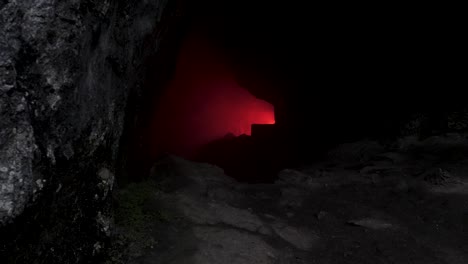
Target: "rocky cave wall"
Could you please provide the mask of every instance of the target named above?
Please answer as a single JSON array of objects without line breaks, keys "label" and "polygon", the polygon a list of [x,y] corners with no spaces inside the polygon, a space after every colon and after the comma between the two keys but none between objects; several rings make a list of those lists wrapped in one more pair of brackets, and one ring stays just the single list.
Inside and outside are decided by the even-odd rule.
[{"label": "rocky cave wall", "polygon": [[157,53],[161,44],[180,14],[176,1],[160,0],[150,1],[36,0],[22,1],[8,0],[0,2],[0,251],[2,261],[18,263],[86,263],[101,252],[109,235],[111,223],[110,195],[112,190],[123,130],[125,122],[132,122],[134,112],[127,104],[130,94],[135,99],[141,92],[141,83],[145,76],[145,59]]}]

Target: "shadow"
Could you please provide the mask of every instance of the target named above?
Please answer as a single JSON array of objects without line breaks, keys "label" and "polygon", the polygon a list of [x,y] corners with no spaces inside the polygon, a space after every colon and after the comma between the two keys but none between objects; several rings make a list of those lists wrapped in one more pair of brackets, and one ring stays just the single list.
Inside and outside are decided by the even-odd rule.
[{"label": "shadow", "polygon": [[252,125],[252,136],[242,135],[237,137],[232,134],[228,134],[221,139],[213,141],[200,149],[193,160],[199,162],[211,163],[224,169],[225,173],[230,176],[241,182],[252,183],[273,183],[277,178],[278,172],[285,167],[288,163],[284,156],[280,153],[284,153],[284,148],[275,140],[274,129],[275,125]]}]

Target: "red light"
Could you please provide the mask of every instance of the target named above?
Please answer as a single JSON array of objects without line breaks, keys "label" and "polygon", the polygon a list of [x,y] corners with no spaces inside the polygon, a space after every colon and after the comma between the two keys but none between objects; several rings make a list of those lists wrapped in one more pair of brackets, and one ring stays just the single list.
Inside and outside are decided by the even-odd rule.
[{"label": "red light", "polygon": [[162,152],[168,152],[186,157],[191,155],[201,146],[231,133],[237,136],[244,134],[251,135],[251,124],[275,124],[274,107],[267,102],[257,99],[245,89],[237,84],[232,73],[220,54],[207,42],[197,36],[192,35],[185,42],[179,55],[175,74],[159,101],[155,103],[156,107],[151,129],[153,139],[153,147],[155,155]]}]

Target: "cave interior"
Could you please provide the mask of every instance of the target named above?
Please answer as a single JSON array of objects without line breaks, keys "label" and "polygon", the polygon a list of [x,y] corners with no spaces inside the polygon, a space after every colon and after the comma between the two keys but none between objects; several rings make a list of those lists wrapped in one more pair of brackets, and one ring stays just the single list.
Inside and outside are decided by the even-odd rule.
[{"label": "cave interior", "polygon": [[339,144],[366,139],[387,142],[401,136],[403,126],[419,115],[426,116],[418,135],[423,138],[432,135],[451,132],[447,125],[447,113],[464,109],[466,103],[458,92],[457,73],[450,50],[439,51],[444,44],[450,41],[448,31],[444,33],[447,38],[434,37],[440,28],[431,24],[422,24],[409,13],[393,20],[393,7],[379,9],[372,14],[357,6],[335,6],[323,3],[314,3],[312,9],[299,2],[289,5],[255,2],[224,1],[220,3],[207,0],[196,4],[181,1],[181,7],[186,17],[176,34],[180,45],[174,41],[159,53],[169,50],[176,55],[168,59],[161,55],[148,59],[148,70],[137,125],[133,128],[128,161],[133,175],[127,178],[139,180],[145,177],[154,161],[167,154],[171,154],[220,166],[230,175],[238,180],[252,183],[273,182],[278,172],[286,167],[299,166],[322,159],[327,150]]},{"label": "cave interior", "polygon": [[467,48],[457,16],[424,10],[427,4],[309,2],[296,0],[285,2],[241,0],[139,0],[133,1],[57,0],[11,1],[0,1],[0,29],[9,28],[0,37],[0,259],[12,263],[111,263],[216,264],[283,263],[372,264],[377,263],[468,264],[468,102],[462,90],[467,88],[462,50]]},{"label": "cave interior", "polygon": [[[455,122],[454,113],[460,117],[466,113],[468,104],[461,94],[460,68],[456,67],[459,57],[454,47],[460,44],[455,24],[444,26],[396,6],[374,6],[371,11],[360,4],[306,3],[294,2],[283,3],[244,1],[206,1],[185,4],[186,22],[177,52],[164,82],[157,73],[169,65],[158,66],[157,58],[149,62],[145,101],[142,105],[141,118],[133,136],[129,180],[156,179],[170,197],[186,196],[193,204],[182,201],[178,204],[194,228],[187,228],[204,242],[193,243],[195,255],[207,263],[227,263],[233,259],[242,263],[463,263],[468,261],[467,235],[466,186],[468,143],[466,133],[466,121]],[[267,254],[261,249],[263,242],[251,242],[246,238],[236,238],[232,226],[278,243],[276,258],[260,260]],[[156,227],[164,241],[178,249],[185,247],[171,241],[191,240],[191,236],[163,231],[178,225],[169,223]],[[256,222],[247,216],[257,215],[281,237],[279,242],[266,230],[245,227],[245,221]],[[197,225],[214,223],[226,225],[204,241],[205,231],[197,232]],[[152,251],[162,262],[177,252],[157,245]],[[236,255],[245,243],[250,243],[244,260]],[[187,163],[170,155],[178,156],[198,163]],[[283,244],[284,240],[295,245],[293,250]],[[219,166],[223,173],[211,167],[200,163]],[[210,252],[214,258],[206,257],[203,252]],[[226,248],[237,253],[226,255]],[[210,176],[222,178],[221,184]],[[225,236],[234,242],[225,242]]]}]

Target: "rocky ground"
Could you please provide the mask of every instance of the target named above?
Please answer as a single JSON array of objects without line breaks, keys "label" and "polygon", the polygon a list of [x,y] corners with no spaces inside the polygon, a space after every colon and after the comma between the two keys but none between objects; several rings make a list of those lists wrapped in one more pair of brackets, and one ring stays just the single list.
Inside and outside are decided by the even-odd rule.
[{"label": "rocky ground", "polygon": [[[385,146],[369,140],[340,146],[329,153],[327,160],[300,168],[282,170],[275,184],[242,184],[225,175],[222,169],[208,164],[195,163],[176,157],[170,157],[154,165],[151,182],[130,186],[120,191],[121,199],[118,204],[117,235],[123,241],[115,251],[114,260],[129,263],[205,264],[330,263],[378,264],[383,263],[457,264],[468,263],[468,141],[466,135],[454,134],[441,137],[431,137],[421,141],[409,137]],[[126,259],[115,256],[119,254],[126,254]],[[127,202],[133,196],[134,202]]]}]

